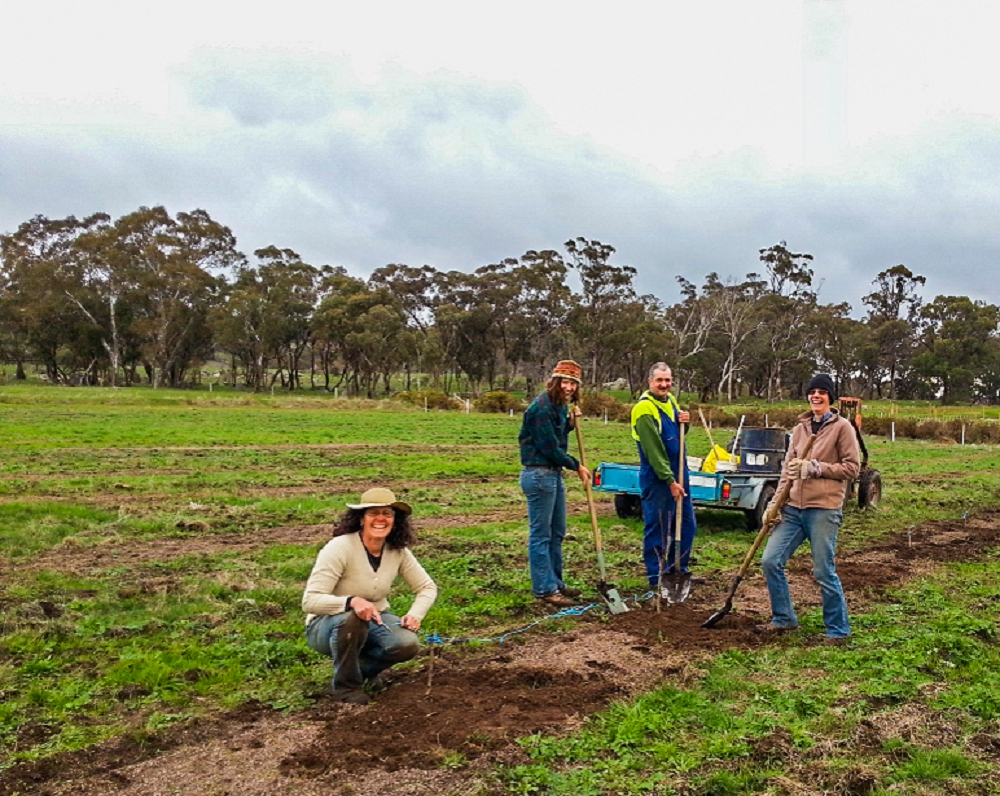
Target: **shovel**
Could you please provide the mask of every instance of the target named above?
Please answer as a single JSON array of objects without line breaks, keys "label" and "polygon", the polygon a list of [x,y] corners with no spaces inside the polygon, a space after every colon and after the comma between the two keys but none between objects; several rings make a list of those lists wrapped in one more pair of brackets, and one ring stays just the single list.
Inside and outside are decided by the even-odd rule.
[{"label": "shovel", "polygon": [[[715,626],[727,615],[732,611],[732,602],[737,589],[745,575],[753,558],[763,539],[771,532],[778,521],[776,517],[764,523],[753,542],[733,580],[724,606],[709,617],[700,627],[705,628],[711,628]],[[789,477],[774,500],[779,513],[789,496],[793,480]],[[807,460],[815,440],[815,434],[810,439],[800,458]]]},{"label": "shovel", "polygon": [[[688,598],[691,588],[691,573],[681,571],[681,560],[682,556],[681,539],[683,516],[683,502],[684,498],[683,494],[676,498],[673,569],[661,576],[661,591],[669,604],[682,603]],[[685,427],[683,423],[678,422],[679,428],[679,447],[677,481],[678,485],[683,489],[686,458],[684,446]]]},{"label": "shovel", "polygon": [[[597,589],[609,607],[611,613],[616,614],[627,612],[628,608],[613,585],[606,582],[606,574],[601,535],[597,519],[590,481],[585,482],[585,488],[599,566],[600,578]],[[580,424],[581,418],[577,416],[575,425],[580,457],[580,464],[587,468],[581,428]]]}]

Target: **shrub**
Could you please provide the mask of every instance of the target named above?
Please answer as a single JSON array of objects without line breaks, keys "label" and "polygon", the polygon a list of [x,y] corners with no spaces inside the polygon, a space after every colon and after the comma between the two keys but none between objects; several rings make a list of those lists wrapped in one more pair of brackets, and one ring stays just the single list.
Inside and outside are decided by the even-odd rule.
[{"label": "shrub", "polygon": [[512,410],[519,412],[524,411],[524,404],[517,398],[510,393],[505,391],[493,391],[485,393],[482,397],[473,400],[473,406],[477,412],[490,413],[508,413]]},{"label": "shrub", "polygon": [[394,394],[393,399],[416,406],[437,409],[452,410],[462,408],[462,403],[439,390],[425,390],[421,391],[404,391]]},{"label": "shrub", "polygon": [[701,420],[698,413],[700,408],[704,416],[706,422],[710,424],[712,428],[724,428],[731,427],[735,428],[738,423],[738,418],[728,413],[719,407],[710,405],[706,405],[692,404],[689,408],[692,425],[696,426],[700,426]]},{"label": "shrub", "polygon": [[580,407],[585,416],[589,416],[603,418],[606,412],[609,420],[628,422],[630,418],[631,406],[620,401],[612,396],[605,393],[585,393],[581,396]]}]

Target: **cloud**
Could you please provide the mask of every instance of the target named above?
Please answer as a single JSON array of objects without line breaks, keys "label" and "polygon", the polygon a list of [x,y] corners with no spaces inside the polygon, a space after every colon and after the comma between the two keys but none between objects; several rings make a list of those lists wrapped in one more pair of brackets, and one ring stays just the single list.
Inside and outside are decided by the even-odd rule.
[{"label": "cloud", "polygon": [[359,276],[391,261],[465,271],[537,248],[555,248],[579,234],[616,246],[618,262],[639,268],[638,289],[674,301],[678,274],[699,284],[709,271],[736,278],[760,269],[756,251],[784,239],[794,250],[812,253],[825,301],[851,301],[856,312],[876,273],[899,262],[928,277],[927,294],[960,293],[997,302],[1000,296],[983,276],[995,270],[1000,247],[996,224],[1000,178],[1000,127],[989,119],[944,119],[905,138],[881,139],[851,154],[830,174],[775,173],[755,148],[686,163],[672,174],[657,173],[585,138],[562,133],[519,86],[475,80],[444,71],[418,75],[390,64],[373,80],[361,80],[342,59],[243,53],[203,53],[174,75],[181,100],[168,117],[133,117],[131,124],[0,128],[0,230],[9,231],[38,212],[54,217],[103,211],[119,216],[141,205],[164,204],[173,212],[201,207],[232,228],[246,252],[272,244],[294,249],[314,264],[344,265]]}]

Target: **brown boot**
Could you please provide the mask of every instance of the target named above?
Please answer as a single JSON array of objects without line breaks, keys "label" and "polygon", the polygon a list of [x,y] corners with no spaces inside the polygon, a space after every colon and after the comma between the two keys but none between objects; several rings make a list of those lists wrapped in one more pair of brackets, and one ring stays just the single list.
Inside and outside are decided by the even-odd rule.
[{"label": "brown boot", "polygon": [[[357,692],[363,695],[364,678],[361,673],[359,655],[368,637],[368,623],[360,619],[352,612],[338,630],[334,659],[333,693],[335,697],[342,693]],[[356,701],[351,698],[340,701]]]},{"label": "brown boot", "polygon": [[561,608],[572,607],[577,604],[575,601],[559,592],[554,592],[552,594],[540,597],[538,599],[553,606]]},{"label": "brown boot", "polygon": [[370,698],[362,689],[332,687],[330,692],[334,701],[351,704],[364,705],[369,704]]}]

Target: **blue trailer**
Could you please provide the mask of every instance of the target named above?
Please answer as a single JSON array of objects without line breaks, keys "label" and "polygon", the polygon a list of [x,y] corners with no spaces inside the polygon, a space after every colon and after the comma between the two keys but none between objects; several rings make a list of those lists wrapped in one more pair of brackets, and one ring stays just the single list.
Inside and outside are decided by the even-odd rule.
[{"label": "blue trailer", "polygon": [[[775,493],[789,437],[783,428],[744,428],[734,454],[735,470],[710,473],[692,470],[687,487],[695,507],[739,510],[744,512],[749,530],[756,531],[761,527],[764,511]],[[600,463],[594,475],[593,489],[614,494],[616,513],[622,518],[641,517],[639,464]]]}]

